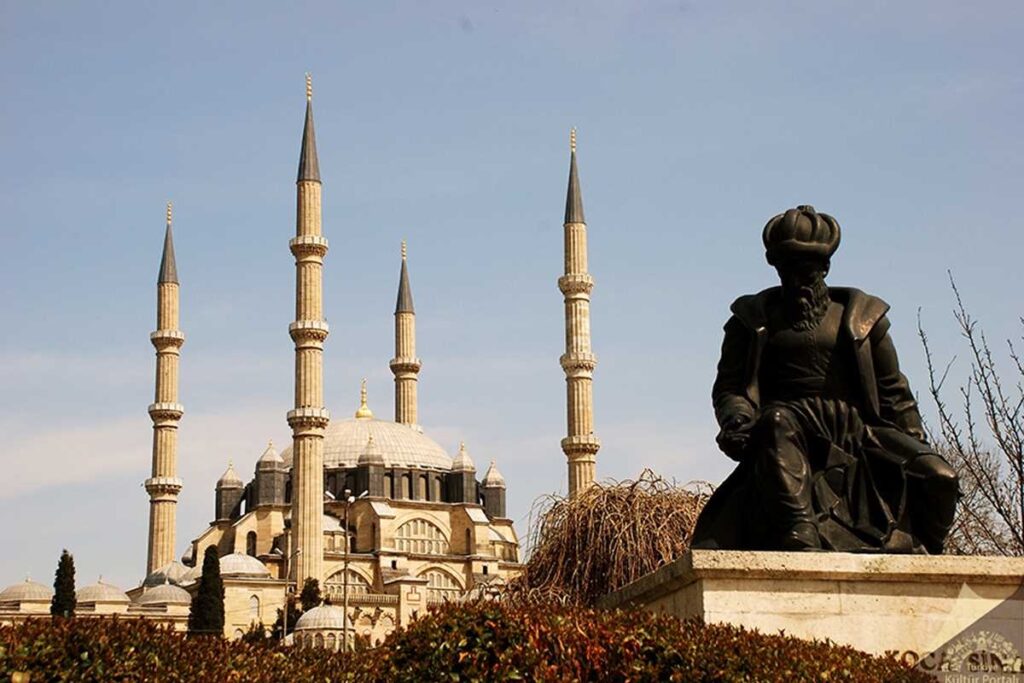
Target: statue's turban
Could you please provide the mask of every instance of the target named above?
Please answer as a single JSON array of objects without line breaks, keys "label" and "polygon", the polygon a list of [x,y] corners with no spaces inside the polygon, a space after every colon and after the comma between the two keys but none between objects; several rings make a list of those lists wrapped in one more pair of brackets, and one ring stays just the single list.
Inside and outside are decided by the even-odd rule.
[{"label": "statue's turban", "polygon": [[827,261],[837,250],[840,240],[840,227],[834,218],[826,214],[816,212],[813,206],[801,205],[776,216],[769,220],[764,229],[762,237],[766,252],[766,257],[769,264],[776,265],[780,262],[800,258],[817,258]]}]

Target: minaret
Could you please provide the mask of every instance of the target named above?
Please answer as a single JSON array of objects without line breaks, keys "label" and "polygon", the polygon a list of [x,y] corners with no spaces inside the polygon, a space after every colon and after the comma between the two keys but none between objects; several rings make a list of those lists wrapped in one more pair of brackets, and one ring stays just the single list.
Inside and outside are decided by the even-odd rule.
[{"label": "minaret", "polygon": [[395,422],[415,427],[418,425],[417,394],[418,375],[422,362],[416,357],[415,314],[407,266],[406,243],[403,239],[401,249],[401,271],[395,313],[395,357],[390,362],[390,367],[395,377]]},{"label": "minaret", "polygon": [[329,414],[323,403],[322,361],[324,341],[329,334],[322,308],[322,278],[323,260],[328,250],[328,242],[322,235],[321,210],[321,185],[314,133],[311,77],[306,74],[307,103],[297,181],[297,231],[289,245],[296,262],[296,316],[288,328],[295,345],[295,407],[286,416],[293,433],[292,505],[291,530],[295,559],[291,564],[296,585],[301,586],[307,577],[323,582],[323,556],[322,523],[324,490],[323,475],[323,434],[329,422]]},{"label": "minaret", "polygon": [[157,329],[149,336],[156,350],[156,371],[154,403],[149,406],[148,411],[153,422],[152,475],[144,484],[150,500],[147,564],[147,575],[175,560],[176,503],[182,484],[176,471],[178,423],[183,414],[183,406],[178,403],[178,385],[180,349],[184,342],[184,335],[179,328],[179,288],[172,236],[172,205],[168,202],[164,244],[157,284]]},{"label": "minaret", "polygon": [[571,156],[564,224],[564,257],[565,273],[557,282],[564,296],[565,316],[565,351],[560,360],[567,382],[567,437],[560,442],[568,461],[568,490],[571,498],[594,482],[596,455],[601,445],[594,433],[592,380],[597,361],[591,349],[590,320],[590,294],[595,283],[588,271],[587,244],[587,233],[576,163],[576,132],[573,128],[570,135]]}]

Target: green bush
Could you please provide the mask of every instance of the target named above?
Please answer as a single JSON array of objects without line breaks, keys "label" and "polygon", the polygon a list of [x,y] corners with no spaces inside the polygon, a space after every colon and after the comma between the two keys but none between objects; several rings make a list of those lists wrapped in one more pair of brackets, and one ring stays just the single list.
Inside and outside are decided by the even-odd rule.
[{"label": "green bush", "polygon": [[872,657],[850,648],[776,635],[764,635],[726,626],[707,626],[639,612],[601,611],[550,606],[511,607],[495,603],[443,606],[392,635],[380,646],[345,655],[316,649],[284,650],[273,644],[256,644],[205,637],[190,638],[150,623],[120,619],[32,620],[15,627],[0,627],[0,680],[9,680],[12,671],[30,671],[33,681],[420,681],[838,681],[928,681],[933,679],[888,659]]}]

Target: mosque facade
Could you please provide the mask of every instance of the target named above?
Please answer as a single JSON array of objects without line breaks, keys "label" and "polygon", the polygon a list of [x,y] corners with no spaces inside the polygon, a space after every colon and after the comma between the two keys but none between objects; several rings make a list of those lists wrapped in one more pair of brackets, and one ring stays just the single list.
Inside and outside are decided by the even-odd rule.
[{"label": "mosque facade", "polygon": [[[225,590],[225,636],[238,637],[254,623],[273,624],[289,593],[298,593],[306,579],[317,579],[327,604],[302,616],[295,631],[298,642],[336,648],[347,634],[378,640],[436,604],[498,587],[521,572],[519,538],[506,510],[506,483],[493,460],[482,474],[465,443],[452,455],[429,437],[419,423],[417,386],[421,363],[416,352],[416,318],[406,248],[403,242],[395,313],[395,348],[389,364],[394,376],[394,420],[380,419],[370,408],[364,380],[357,409],[344,418],[332,417],[324,405],[322,360],[329,327],[324,318],[322,276],[329,245],[321,223],[321,183],[313,119],[311,84],[307,78],[307,99],[297,179],[297,230],[288,245],[296,263],[295,319],[288,327],[295,351],[294,407],[286,415],[293,441],[280,451],[269,443],[245,478],[230,464],[214,487],[214,520],[193,538],[182,557],[175,557],[177,497],[184,484],[177,476],[178,424],[185,412],[178,395],[179,360],[186,338],[179,325],[179,286],[169,204],[157,289],[157,329],[149,337],[156,350],[155,397],[148,410],[153,423],[152,474],[144,483],[150,501],[146,578],[127,593],[102,581],[78,590],[79,613],[157,619],[184,630],[207,547],[216,547]],[[589,302],[593,281],[587,271],[586,234],[577,172],[574,131],[565,219],[565,273],[557,283],[564,296],[567,352],[560,358],[567,382],[568,434],[561,444],[568,461],[570,496],[592,483],[598,442],[593,433],[592,378],[596,360],[590,349]],[[28,580],[0,591],[0,624],[47,613],[52,590]]]}]

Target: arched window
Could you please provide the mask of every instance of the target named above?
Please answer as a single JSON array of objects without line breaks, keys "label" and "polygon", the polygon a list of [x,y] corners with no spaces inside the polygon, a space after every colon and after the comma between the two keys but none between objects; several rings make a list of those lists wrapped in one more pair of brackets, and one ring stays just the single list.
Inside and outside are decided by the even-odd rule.
[{"label": "arched window", "polygon": [[316,647],[320,648],[324,648],[324,639],[322,633],[316,633],[314,637],[315,639],[315,643]]},{"label": "arched window", "polygon": [[438,501],[442,501],[443,499],[441,475],[435,474],[431,476],[432,492],[432,496],[431,500]]},{"label": "arched window", "polygon": [[332,651],[337,649],[337,640],[335,634],[331,633],[327,635],[327,648]]},{"label": "arched window", "polygon": [[[325,582],[324,586],[326,593],[333,601],[340,602],[344,597],[345,576],[344,569],[329,577]],[[363,595],[370,592],[370,585],[362,575],[350,569],[347,574],[348,578],[348,594],[350,597],[356,595]]]},{"label": "arched window", "polygon": [[405,472],[402,476],[402,491],[406,499],[414,500],[413,482],[410,474]]},{"label": "arched window", "polygon": [[255,557],[257,554],[257,535],[255,531],[249,531],[246,536],[246,553],[251,556]]},{"label": "arched window", "polygon": [[260,601],[258,596],[252,595],[249,601],[249,615],[251,621],[256,622],[260,620]]},{"label": "arched window", "polygon": [[413,519],[400,526],[396,532],[396,548],[401,552],[416,554],[445,555],[449,553],[449,544],[441,529],[426,519]]},{"label": "arched window", "polygon": [[394,481],[393,475],[391,472],[387,472],[384,477],[385,494],[388,498],[393,499],[395,498]]},{"label": "arched window", "polygon": [[445,571],[438,569],[430,569],[419,575],[427,580],[427,595],[428,599],[441,600],[449,600],[458,597],[461,592],[461,587],[451,574]]},{"label": "arched window", "polygon": [[422,500],[430,500],[428,490],[428,475],[424,473],[419,475],[417,478],[417,499]]}]

